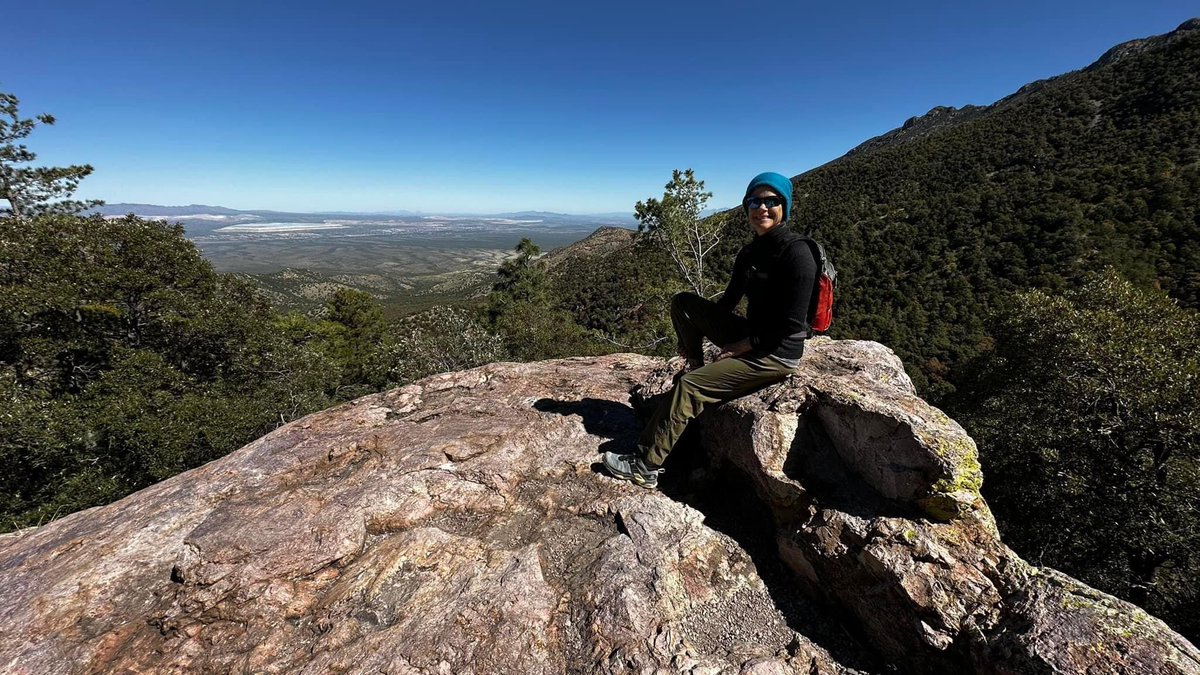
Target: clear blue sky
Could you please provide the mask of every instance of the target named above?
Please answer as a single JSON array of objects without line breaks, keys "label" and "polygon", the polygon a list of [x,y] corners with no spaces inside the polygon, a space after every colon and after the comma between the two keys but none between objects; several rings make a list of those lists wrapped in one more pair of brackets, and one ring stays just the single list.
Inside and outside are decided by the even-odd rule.
[{"label": "clear blue sky", "polygon": [[266,3],[252,0],[54,0],[5,3],[0,89],[21,97],[23,114],[52,113],[59,124],[39,129],[27,142],[45,164],[90,163],[97,169],[80,190],[81,197],[166,204],[201,203],[298,211],[410,209],[437,212],[488,212],[534,209],[579,213],[631,211],[634,201],[660,194],[673,168],[692,167],[715,194],[711,207],[736,205],[750,176],[766,169],[795,176],[937,105],[989,104],[1033,80],[1084,67],[1118,42],[1168,32],[1200,11],[1195,0],[861,2],[637,2],[367,1]]}]

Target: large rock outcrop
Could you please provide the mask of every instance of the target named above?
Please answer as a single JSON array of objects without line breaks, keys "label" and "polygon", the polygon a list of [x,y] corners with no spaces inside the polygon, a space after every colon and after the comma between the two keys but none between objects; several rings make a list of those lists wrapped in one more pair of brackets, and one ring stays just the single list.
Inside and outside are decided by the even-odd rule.
[{"label": "large rock outcrop", "polygon": [[645,398],[670,381],[662,361],[629,355],[490,366],[443,375],[294,421],[229,456],[112,503],[0,540],[0,671],[39,673],[76,672],[697,673],[830,673],[889,670],[964,672],[1200,672],[1200,653],[1153,617],[1052,571],[1031,568],[1003,546],[978,491],[980,478],[973,445],[958,425],[916,397],[896,358],[878,344],[813,341],[802,373],[791,381],[711,411],[672,459],[662,493],[644,490],[597,473],[598,452],[630,446],[639,426],[627,401]]}]

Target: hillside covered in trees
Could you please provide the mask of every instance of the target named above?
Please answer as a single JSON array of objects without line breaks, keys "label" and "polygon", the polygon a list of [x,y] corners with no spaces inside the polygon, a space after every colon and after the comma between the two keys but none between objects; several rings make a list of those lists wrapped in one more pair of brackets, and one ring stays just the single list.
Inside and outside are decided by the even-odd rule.
[{"label": "hillside covered in trees", "polygon": [[1195,639],[1200,633],[1200,431],[1200,329],[1195,312],[1200,306],[1200,21],[1191,20],[1170,34],[1117,46],[1087,69],[1030,85],[995,105],[949,119],[911,121],[897,133],[869,142],[843,159],[796,177],[797,223],[820,238],[836,257],[843,282],[837,335],[876,339],[896,349],[925,393],[965,424],[980,445],[988,496],[1007,539],[1022,553],[1149,608]]},{"label": "hillside covered in trees", "polygon": [[818,236],[835,255],[844,283],[838,333],[876,338],[896,349],[931,394],[940,398],[954,389],[953,373],[988,346],[983,318],[1001,294],[1024,288],[1066,289],[1084,273],[1111,266],[1138,285],[1159,287],[1188,308],[1200,303],[1200,24],[1194,19],[1168,35],[1117,47],[1090,68],[1031,85],[996,104],[912,137],[874,144],[796,178],[797,224]]}]

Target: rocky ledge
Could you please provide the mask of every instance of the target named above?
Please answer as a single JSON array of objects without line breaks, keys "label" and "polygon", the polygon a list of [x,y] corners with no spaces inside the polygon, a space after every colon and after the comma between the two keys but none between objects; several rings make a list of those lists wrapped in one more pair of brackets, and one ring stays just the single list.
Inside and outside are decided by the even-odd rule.
[{"label": "rocky ledge", "polygon": [[599,452],[630,447],[639,425],[629,401],[642,405],[666,388],[673,373],[662,361],[629,354],[525,364],[498,364],[434,377],[300,419],[223,458],[110,504],[0,539],[0,671],[21,673],[116,672],[650,673],[1047,672],[1200,673],[1200,652],[1155,618],[1051,570],[1032,568],[1003,546],[983,499],[974,445],[959,426],[916,396],[895,355],[875,343],[815,340],[793,380],[710,411],[671,458],[660,493],[610,479],[598,471]]}]

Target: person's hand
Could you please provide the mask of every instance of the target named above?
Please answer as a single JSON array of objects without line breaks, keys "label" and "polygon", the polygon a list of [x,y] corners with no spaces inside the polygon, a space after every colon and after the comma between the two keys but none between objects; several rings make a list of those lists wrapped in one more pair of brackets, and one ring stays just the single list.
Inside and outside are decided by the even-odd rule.
[{"label": "person's hand", "polygon": [[718,355],[717,360],[721,360],[727,358],[739,356],[749,351],[751,347],[749,339],[745,339],[724,346],[722,352]]}]

